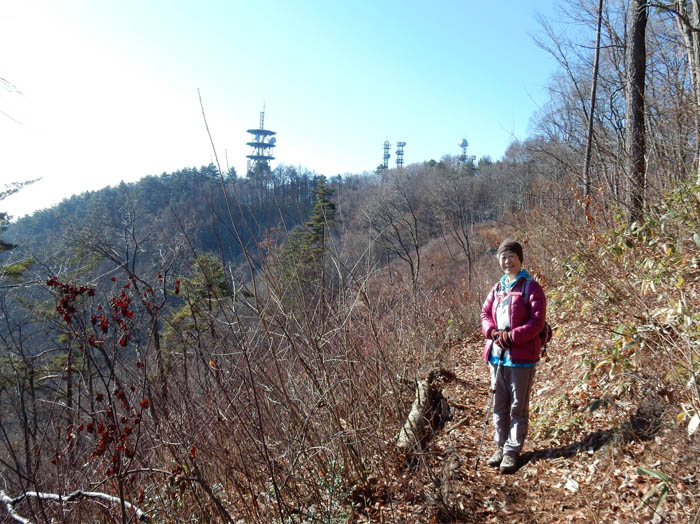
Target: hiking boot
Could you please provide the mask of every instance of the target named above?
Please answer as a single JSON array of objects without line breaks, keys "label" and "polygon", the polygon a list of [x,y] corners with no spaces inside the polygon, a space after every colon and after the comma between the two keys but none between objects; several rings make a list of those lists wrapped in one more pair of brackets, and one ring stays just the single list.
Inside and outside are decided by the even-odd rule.
[{"label": "hiking boot", "polygon": [[502,474],[509,474],[513,473],[517,470],[518,466],[518,459],[517,455],[511,455],[507,454],[503,456],[499,469]]},{"label": "hiking boot", "polygon": [[503,449],[499,447],[492,455],[487,461],[487,465],[491,467],[498,468],[500,465],[503,458]]}]

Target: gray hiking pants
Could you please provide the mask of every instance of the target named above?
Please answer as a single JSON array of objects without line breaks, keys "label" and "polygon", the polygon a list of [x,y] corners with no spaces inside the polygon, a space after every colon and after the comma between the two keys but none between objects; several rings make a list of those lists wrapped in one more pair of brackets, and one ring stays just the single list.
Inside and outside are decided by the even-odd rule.
[{"label": "gray hiking pants", "polygon": [[493,417],[495,430],[494,439],[499,447],[503,447],[504,454],[518,455],[523,446],[528,429],[529,407],[529,398],[535,372],[535,367],[518,367],[502,366],[497,377],[496,374],[497,366],[490,363],[491,384],[495,391],[494,396]]}]

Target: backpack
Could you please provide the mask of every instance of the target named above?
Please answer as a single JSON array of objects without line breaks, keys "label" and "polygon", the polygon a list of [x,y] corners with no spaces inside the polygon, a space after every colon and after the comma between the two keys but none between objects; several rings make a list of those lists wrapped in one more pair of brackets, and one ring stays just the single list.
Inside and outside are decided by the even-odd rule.
[{"label": "backpack", "polygon": [[[547,355],[547,345],[551,340],[553,335],[553,331],[549,323],[547,321],[539,335],[542,342],[542,346],[541,357],[545,358]],[[533,280],[529,278],[526,278],[522,286],[521,294],[524,298],[526,306],[530,309],[529,292],[528,294],[529,283]],[[502,292],[500,280],[499,279],[497,286],[497,291],[498,293]]]}]

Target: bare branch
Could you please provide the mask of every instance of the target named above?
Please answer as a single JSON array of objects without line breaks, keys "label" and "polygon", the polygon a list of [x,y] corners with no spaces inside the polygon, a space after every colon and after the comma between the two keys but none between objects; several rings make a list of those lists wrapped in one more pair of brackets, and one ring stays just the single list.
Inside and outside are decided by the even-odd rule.
[{"label": "bare branch", "polygon": [[27,497],[31,497],[46,500],[52,500],[62,502],[69,502],[81,498],[92,498],[106,501],[113,504],[122,504],[128,509],[133,510],[140,522],[150,522],[149,518],[144,512],[134,505],[117,497],[111,496],[101,492],[91,492],[78,490],[65,496],[53,493],[35,492],[27,492],[17,497],[13,498],[9,497],[3,490],[0,490],[0,501],[5,504],[7,511],[14,520],[23,524],[32,524],[31,521],[23,517],[17,513],[14,506],[23,500]]}]

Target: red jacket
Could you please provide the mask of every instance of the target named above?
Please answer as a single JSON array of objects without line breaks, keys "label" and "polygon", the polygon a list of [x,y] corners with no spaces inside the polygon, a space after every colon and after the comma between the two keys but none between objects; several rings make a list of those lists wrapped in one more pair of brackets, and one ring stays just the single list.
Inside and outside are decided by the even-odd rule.
[{"label": "red jacket", "polygon": [[530,363],[539,361],[542,342],[538,335],[544,327],[546,316],[546,297],[540,285],[532,279],[528,285],[529,305],[522,295],[522,290],[525,280],[522,276],[512,289],[508,292],[498,291],[498,282],[490,291],[482,308],[481,315],[481,326],[483,335],[487,340],[483,352],[483,359],[487,362],[493,342],[490,337],[492,330],[497,329],[496,314],[496,306],[508,295],[512,296],[509,309],[511,345],[510,352],[511,360],[516,363]]}]

